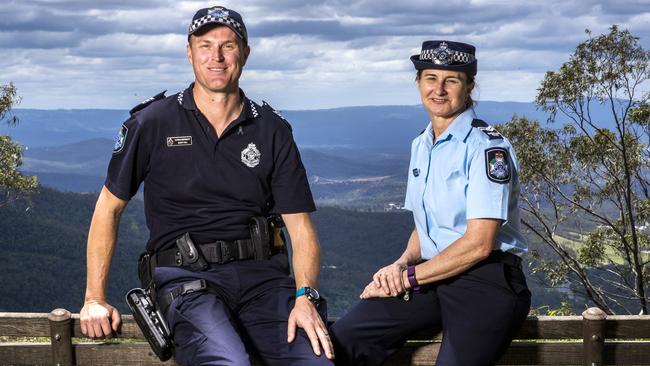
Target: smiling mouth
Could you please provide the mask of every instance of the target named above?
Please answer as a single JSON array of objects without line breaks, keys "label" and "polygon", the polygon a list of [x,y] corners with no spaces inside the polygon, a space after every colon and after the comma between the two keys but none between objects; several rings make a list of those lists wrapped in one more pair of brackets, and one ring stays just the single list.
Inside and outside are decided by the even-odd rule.
[{"label": "smiling mouth", "polygon": [[430,100],[435,103],[442,104],[440,103],[445,103],[448,101],[445,99],[431,98]]},{"label": "smiling mouth", "polygon": [[209,71],[218,72],[223,72],[227,69],[225,68],[208,68]]}]

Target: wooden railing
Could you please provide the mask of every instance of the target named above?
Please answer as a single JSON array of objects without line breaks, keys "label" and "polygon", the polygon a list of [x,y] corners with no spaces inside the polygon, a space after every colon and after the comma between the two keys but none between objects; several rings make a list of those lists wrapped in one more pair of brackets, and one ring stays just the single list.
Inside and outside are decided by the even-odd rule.
[{"label": "wooden railing", "polygon": [[[607,316],[598,308],[590,308],[580,316],[545,316],[529,317],[499,364],[504,365],[582,365],[591,366],[614,365],[650,365],[650,316]],[[131,316],[123,316],[123,325],[117,338],[103,342],[86,342],[80,331],[78,314],[73,314],[63,309],[57,309],[49,313],[0,313],[0,335],[5,341],[0,343],[0,365],[176,365],[173,361],[163,363],[158,360],[142,338],[142,334]],[[415,335],[401,350],[388,361],[386,365],[434,365],[440,345],[440,335],[428,332]],[[40,342],[25,338],[48,338],[50,342]]]}]

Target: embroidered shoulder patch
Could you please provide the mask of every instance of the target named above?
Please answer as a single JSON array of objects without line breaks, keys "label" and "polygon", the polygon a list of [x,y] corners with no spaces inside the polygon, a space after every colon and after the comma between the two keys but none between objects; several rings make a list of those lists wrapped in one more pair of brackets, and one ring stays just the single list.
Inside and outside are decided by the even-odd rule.
[{"label": "embroidered shoulder patch", "polygon": [[123,124],[116,138],[115,139],[113,151],[114,154],[120,152],[123,148],[125,144],[126,139],[128,132],[128,128],[127,126]]},{"label": "embroidered shoulder patch", "polygon": [[498,183],[504,184],[510,182],[511,172],[511,164],[507,150],[503,148],[490,148],[485,151],[486,173],[489,180]]},{"label": "embroidered shoulder patch", "polygon": [[474,127],[485,133],[489,138],[490,140],[495,139],[503,139],[503,136],[491,126],[482,120],[478,119],[474,119],[472,122],[472,127]]},{"label": "embroidered shoulder patch", "polygon": [[157,100],[159,100],[165,98],[165,94],[166,90],[158,94],[145,100],[131,109],[129,112],[131,115],[138,111],[143,109],[153,102]]}]

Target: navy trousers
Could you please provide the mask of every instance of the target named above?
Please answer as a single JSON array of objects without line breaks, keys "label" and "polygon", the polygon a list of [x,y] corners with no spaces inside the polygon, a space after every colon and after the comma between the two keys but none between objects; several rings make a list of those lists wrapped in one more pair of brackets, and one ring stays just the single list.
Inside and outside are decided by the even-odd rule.
[{"label": "navy trousers", "polygon": [[266,261],[243,261],[211,266],[206,271],[194,272],[183,268],[157,267],[153,278],[162,294],[184,283],[203,278],[217,293],[202,291],[187,294],[175,299],[170,306],[166,317],[173,335],[176,362],[182,365],[250,365],[249,353],[255,354],[264,365],[333,365],[323,354],[319,357],[314,354],[306,333],[301,329],[292,343],[287,343],[287,332],[288,316],[294,305],[295,281],[290,277],[287,255],[278,253]]},{"label": "navy trousers", "polygon": [[409,302],[396,298],[380,298],[363,300],[331,327],[330,332],[335,348],[336,365],[353,365],[358,366],[379,365],[398,350],[413,333],[428,329],[432,331],[443,329],[443,339],[436,366],[480,366],[496,364],[528,314],[531,295],[521,268],[512,265],[484,261],[460,275],[436,283],[423,286],[422,291],[414,294]]}]

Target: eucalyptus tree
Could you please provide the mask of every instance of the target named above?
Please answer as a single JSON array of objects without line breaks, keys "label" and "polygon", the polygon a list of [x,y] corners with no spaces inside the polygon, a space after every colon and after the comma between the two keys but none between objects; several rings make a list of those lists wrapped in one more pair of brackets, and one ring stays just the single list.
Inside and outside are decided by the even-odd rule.
[{"label": "eucalyptus tree", "polygon": [[[26,176],[22,175],[19,169],[22,164],[22,156],[23,150],[22,146],[13,141],[11,137],[7,135],[0,135],[0,206],[5,205],[11,198],[19,194],[33,192],[37,187],[37,179],[33,176]],[[4,85],[0,85],[0,122],[8,123],[10,125],[16,125],[18,122],[18,117],[11,113],[12,108],[21,100],[17,95],[16,86],[12,83]]]},{"label": "eucalyptus tree", "polygon": [[[551,256],[533,255],[533,271],[542,271],[551,285],[571,283],[578,284],[588,299],[609,314],[619,311],[648,314],[648,295],[650,279],[650,195],[650,94],[648,88],[650,81],[649,53],[629,31],[612,26],[606,34],[594,36],[587,30],[588,39],[578,45],[570,58],[558,70],[547,72],[537,91],[536,104],[550,115],[549,120],[563,123],[562,127],[550,128],[541,126],[539,122],[516,116],[499,130],[512,141],[521,164],[522,208],[525,212],[523,224],[550,249]],[[607,120],[597,119],[592,110],[597,107],[607,107]],[[567,231],[573,231],[573,237],[566,236]]]}]

